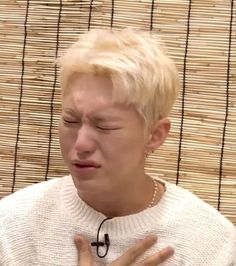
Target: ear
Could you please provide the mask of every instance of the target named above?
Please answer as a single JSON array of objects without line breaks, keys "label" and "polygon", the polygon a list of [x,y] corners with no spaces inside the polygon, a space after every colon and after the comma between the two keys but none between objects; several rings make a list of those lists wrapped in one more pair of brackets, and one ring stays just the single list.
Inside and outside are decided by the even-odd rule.
[{"label": "ear", "polygon": [[155,123],[152,126],[149,130],[149,136],[146,147],[147,152],[149,152],[153,151],[161,146],[165,141],[169,133],[171,126],[170,120],[168,118],[164,118],[160,120],[159,120]]}]

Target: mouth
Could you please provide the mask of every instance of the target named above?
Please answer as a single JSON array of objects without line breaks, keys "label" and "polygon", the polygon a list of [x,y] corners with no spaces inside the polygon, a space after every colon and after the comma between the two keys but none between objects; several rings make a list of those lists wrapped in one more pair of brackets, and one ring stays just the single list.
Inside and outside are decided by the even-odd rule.
[{"label": "mouth", "polygon": [[99,168],[102,166],[97,163],[93,161],[74,161],[73,160],[72,165],[79,169],[94,169]]},{"label": "mouth", "polygon": [[84,165],[78,164],[74,164],[74,166],[77,166],[75,167],[84,169],[89,168],[100,168],[93,165]]}]

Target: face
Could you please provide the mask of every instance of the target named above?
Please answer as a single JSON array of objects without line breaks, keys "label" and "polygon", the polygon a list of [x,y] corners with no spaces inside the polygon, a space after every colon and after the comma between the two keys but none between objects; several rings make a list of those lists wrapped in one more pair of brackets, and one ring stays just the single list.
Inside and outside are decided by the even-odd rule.
[{"label": "face", "polygon": [[69,169],[78,190],[89,191],[96,188],[100,191],[106,191],[121,184],[135,180],[138,176],[144,172],[144,166],[146,143],[146,138],[144,134],[144,122],[138,113],[130,106],[114,103],[112,100],[112,82],[108,77],[102,76],[96,76],[88,74],[79,74],[73,81],[66,96],[64,96],[62,108],[62,113],[59,131],[61,149],[64,160]]}]

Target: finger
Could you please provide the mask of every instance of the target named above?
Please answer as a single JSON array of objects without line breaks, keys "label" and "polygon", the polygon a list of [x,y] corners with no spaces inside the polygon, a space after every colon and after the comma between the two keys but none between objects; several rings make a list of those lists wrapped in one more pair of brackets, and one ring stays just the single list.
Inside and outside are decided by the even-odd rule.
[{"label": "finger", "polygon": [[93,259],[90,244],[87,239],[79,235],[77,235],[74,240],[78,251],[79,253],[79,265],[82,266],[92,266],[93,264]]},{"label": "finger", "polygon": [[140,256],[153,245],[157,242],[157,237],[151,235],[142,240],[141,240],[135,244],[135,245],[130,248],[120,257],[109,265],[113,266],[129,266],[136,261],[139,256]]},{"label": "finger", "polygon": [[142,264],[142,266],[154,266],[158,265],[163,262],[170,258],[174,253],[174,249],[171,247],[167,247],[165,248],[153,255],[147,258]]}]

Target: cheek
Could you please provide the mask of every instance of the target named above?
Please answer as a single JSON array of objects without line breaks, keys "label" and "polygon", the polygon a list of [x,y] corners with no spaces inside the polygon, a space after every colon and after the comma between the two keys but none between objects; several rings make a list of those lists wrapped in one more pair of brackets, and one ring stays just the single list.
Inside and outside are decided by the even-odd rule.
[{"label": "cheek", "polygon": [[60,125],[59,128],[59,137],[60,145],[63,156],[70,150],[74,143],[76,139],[76,134],[75,132],[71,132],[71,130],[69,130],[62,125]]},{"label": "cheek", "polygon": [[101,142],[103,151],[106,151],[107,159],[108,159],[114,162],[122,161],[126,161],[127,162],[133,159],[135,160],[139,160],[143,156],[145,148],[145,145],[143,137],[141,134],[131,134],[127,134],[127,132],[123,132],[111,139],[107,138],[107,139]]}]

